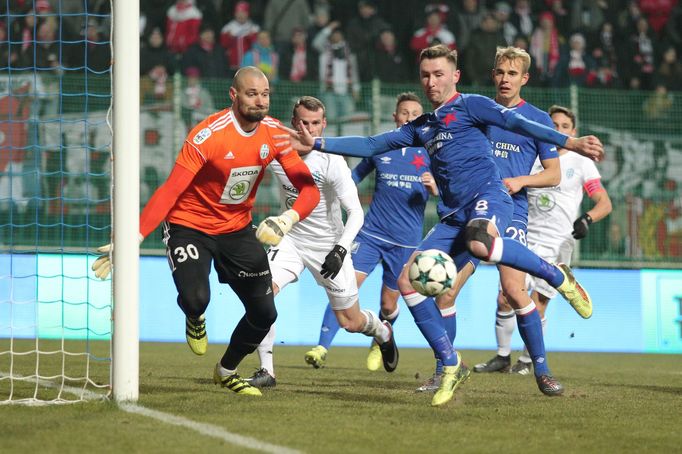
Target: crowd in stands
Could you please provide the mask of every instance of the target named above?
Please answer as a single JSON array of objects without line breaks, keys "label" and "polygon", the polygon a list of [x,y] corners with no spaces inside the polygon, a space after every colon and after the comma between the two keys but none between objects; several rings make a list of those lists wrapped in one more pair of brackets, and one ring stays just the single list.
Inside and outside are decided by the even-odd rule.
[{"label": "crowd in stands", "polygon": [[[527,49],[533,58],[531,86],[564,87],[573,84],[586,87],[681,90],[682,86],[682,63],[677,59],[682,47],[682,5],[676,0],[510,0],[506,1],[464,0],[429,2],[402,0],[258,0],[250,1],[210,0],[141,0],[143,55],[153,53],[168,75],[177,70],[185,72],[190,68],[204,77],[230,77],[239,66],[249,64],[260,66],[273,81],[319,81],[326,89],[345,99],[357,96],[359,83],[376,79],[392,83],[415,82],[415,61],[420,50],[435,43],[443,43],[460,52],[463,85],[490,86],[490,70],[496,46],[514,45]],[[145,63],[142,74],[149,74],[149,63]],[[164,43],[158,44],[159,32]]]},{"label": "crowd in stands", "polygon": [[[587,87],[682,91],[682,65],[678,57],[682,51],[682,4],[676,0],[456,0],[437,2],[406,0],[140,0],[141,75],[149,79],[144,83],[152,88],[146,96],[167,97],[163,88],[175,71],[201,78],[230,78],[241,65],[259,66],[272,81],[319,81],[324,90],[336,96],[331,101],[340,111],[348,108],[343,104],[359,94],[359,84],[375,79],[390,83],[410,83],[416,80],[415,62],[421,49],[440,42],[460,52],[463,85],[480,86],[491,85],[490,70],[497,45],[514,45],[527,49],[533,58],[530,86],[563,87],[573,84]],[[110,12],[110,0],[86,0],[70,2],[55,0],[14,0],[0,4],[0,70],[35,67],[49,71],[90,69],[94,73],[107,71],[111,58],[109,46],[110,20],[104,16]],[[92,13],[87,21],[70,10]]]}]

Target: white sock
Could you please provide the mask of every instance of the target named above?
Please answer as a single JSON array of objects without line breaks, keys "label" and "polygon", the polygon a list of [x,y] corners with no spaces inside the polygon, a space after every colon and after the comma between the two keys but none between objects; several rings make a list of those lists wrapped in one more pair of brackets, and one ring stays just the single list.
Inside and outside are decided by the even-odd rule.
[{"label": "white sock", "polygon": [[509,356],[511,353],[511,339],[516,326],[516,315],[513,310],[509,312],[496,312],[496,319],[495,330],[498,348],[497,354],[501,356]]},{"label": "white sock", "polygon": [[218,373],[221,377],[226,377],[235,373],[237,369],[233,370],[230,370],[225,368],[219,363],[216,365],[216,369]]},{"label": "white sock", "polygon": [[375,339],[380,345],[388,341],[390,337],[390,330],[382,323],[374,312],[367,310],[361,310],[361,313],[366,317],[366,322],[363,328],[362,333]]},{"label": "white sock", "polygon": [[400,310],[400,306],[396,306],[396,307],[395,311],[387,315],[382,309],[381,314],[382,315],[384,319],[390,322],[396,319],[399,314]]},{"label": "white sock", "polygon": [[266,369],[274,378],[273,351],[275,335],[275,324],[273,324],[263,340],[262,340],[257,349],[260,360],[260,367]]},{"label": "white sock", "polygon": [[[519,358],[519,361],[521,361],[525,363],[529,363],[533,362],[526,347],[524,347],[524,350],[522,354]],[[542,325],[543,337],[544,338],[545,331],[546,325],[546,319],[544,316],[541,320]]]}]

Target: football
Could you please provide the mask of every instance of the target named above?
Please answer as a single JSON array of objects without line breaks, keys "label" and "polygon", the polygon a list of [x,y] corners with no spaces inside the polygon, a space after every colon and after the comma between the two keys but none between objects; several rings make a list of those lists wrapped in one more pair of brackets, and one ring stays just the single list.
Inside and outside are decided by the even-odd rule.
[{"label": "football", "polygon": [[409,279],[414,289],[419,293],[426,296],[437,296],[443,294],[453,286],[456,278],[457,272],[456,265],[450,256],[442,251],[434,249],[429,249],[419,253],[409,268]]}]

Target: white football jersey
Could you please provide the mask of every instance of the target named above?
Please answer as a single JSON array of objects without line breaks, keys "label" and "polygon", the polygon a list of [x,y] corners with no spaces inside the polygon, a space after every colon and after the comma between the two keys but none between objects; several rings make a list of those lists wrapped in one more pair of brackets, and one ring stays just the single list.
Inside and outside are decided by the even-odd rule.
[{"label": "white football jersey", "polygon": [[[348,250],[363,223],[364,215],[359,199],[356,186],[351,175],[351,171],[342,156],[312,151],[301,157],[309,169],[320,192],[320,201],[309,216],[294,225],[288,234],[298,245],[315,249],[331,249],[335,244],[339,243]],[[278,162],[274,161],[269,166],[280,182],[280,197],[283,210],[290,209],[298,196],[298,191],[289,180]],[[342,218],[341,207],[342,200],[348,216],[345,228]]]},{"label": "white football jersey", "polygon": [[[586,182],[602,178],[593,161],[576,153],[570,151],[560,155],[561,181],[558,186],[543,188],[529,188],[527,192],[528,200],[528,221],[527,238],[529,247],[533,244],[539,244],[558,249],[563,244],[570,242],[573,246],[575,241],[572,236],[573,226],[574,221],[578,218],[583,197],[583,186]],[[530,174],[536,174],[544,168],[537,159]]]}]

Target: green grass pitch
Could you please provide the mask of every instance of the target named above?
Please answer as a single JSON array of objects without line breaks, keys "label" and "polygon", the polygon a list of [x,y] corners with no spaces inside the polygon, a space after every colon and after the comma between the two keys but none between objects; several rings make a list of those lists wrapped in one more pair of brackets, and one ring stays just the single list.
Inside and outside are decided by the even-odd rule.
[{"label": "green grass pitch", "polygon": [[[549,353],[550,366],[567,390],[562,398],[546,398],[538,390],[532,377],[503,374],[475,374],[457,391],[455,399],[442,408],[430,408],[431,394],[417,393],[413,390],[432,373],[433,354],[421,349],[402,349],[400,364],[395,373],[370,372],[364,367],[367,350],[356,348],[331,348],[326,368],[315,370],[303,362],[304,347],[275,347],[275,361],[278,385],[260,398],[238,396],[212,385],[212,368],[222,354],[223,346],[211,345],[205,357],[195,357],[184,344],[143,343],[140,348],[140,406],[219,427],[230,432],[289,449],[313,453],[559,452],[680,452],[682,417],[682,355],[664,355]],[[137,453],[256,452],[213,437],[120,410],[115,403],[90,402],[39,407],[13,405],[0,407],[0,451],[22,453],[116,452]],[[488,351],[463,351],[463,359],[471,366],[492,356]],[[247,376],[258,366],[255,353],[243,362],[239,372]],[[6,398],[6,381],[0,390]]]}]

